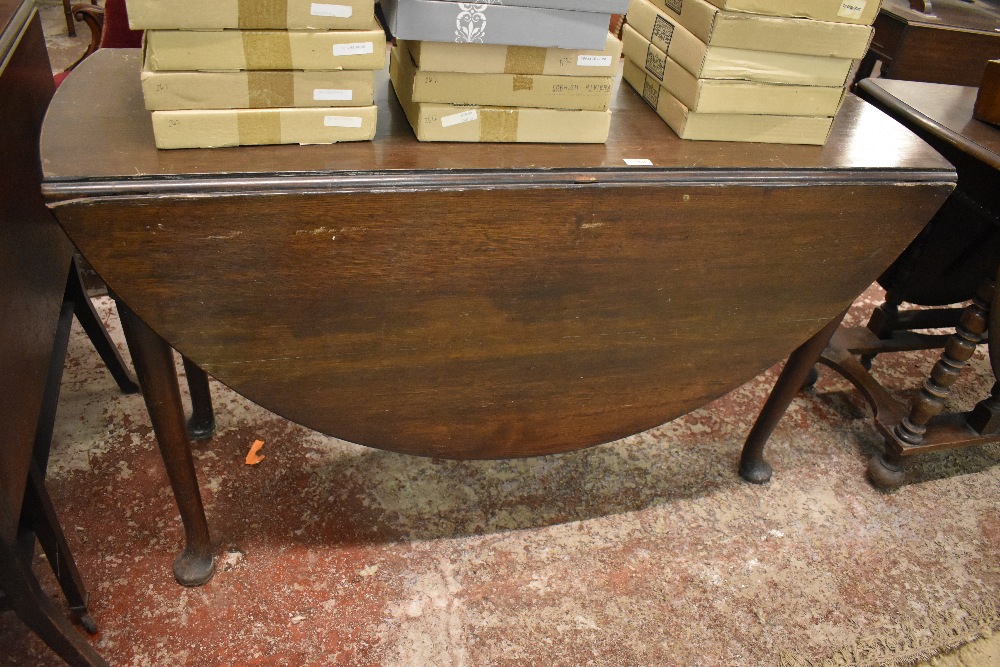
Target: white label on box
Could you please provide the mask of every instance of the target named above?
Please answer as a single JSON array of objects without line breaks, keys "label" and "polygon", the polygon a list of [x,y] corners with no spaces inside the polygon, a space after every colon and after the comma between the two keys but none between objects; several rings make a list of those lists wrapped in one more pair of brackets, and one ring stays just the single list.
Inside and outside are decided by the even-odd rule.
[{"label": "white label on box", "polygon": [[652,160],[646,159],[631,159],[625,158],[624,161],[628,166],[653,166]]},{"label": "white label on box", "polygon": [[851,19],[859,19],[861,18],[867,3],[867,0],[846,0],[842,3],[838,12],[838,16]]},{"label": "white label on box", "polygon": [[325,116],[324,121],[324,126],[329,127],[356,128],[361,128],[363,120],[361,117],[351,116]]},{"label": "white label on box", "polygon": [[311,15],[325,17],[346,18],[350,18],[353,12],[353,8],[349,6],[332,4],[311,3]]},{"label": "white label on box", "polygon": [[314,89],[313,98],[316,101],[351,101],[353,98],[353,90],[349,89]]},{"label": "white label on box", "polygon": [[450,127],[456,125],[474,121],[478,119],[478,113],[476,109],[473,109],[441,117],[441,123],[442,127]]},{"label": "white label on box", "polygon": [[357,43],[350,43],[338,44],[333,46],[333,55],[336,56],[362,55],[374,53],[374,46],[373,42],[361,42]]},{"label": "white label on box", "polygon": [[586,67],[606,67],[612,65],[613,60],[612,56],[579,55],[577,61],[577,66]]}]

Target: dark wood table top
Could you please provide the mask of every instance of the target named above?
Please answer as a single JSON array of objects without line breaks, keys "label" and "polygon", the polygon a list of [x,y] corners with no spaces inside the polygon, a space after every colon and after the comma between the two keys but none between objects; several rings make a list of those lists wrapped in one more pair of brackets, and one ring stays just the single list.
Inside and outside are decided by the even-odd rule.
[{"label": "dark wood table top", "polygon": [[[930,150],[897,125],[849,95],[826,147],[681,141],[625,83],[614,99],[611,135],[606,145],[487,144],[421,143],[415,139],[383,73],[377,80],[378,130],[374,141],[324,146],[288,146],[168,151],[156,150],[151,140],[151,122],[143,107],[137,76],[139,53],[103,52],[87,60],[57,91],[56,117],[46,124],[42,144],[45,194],[52,199],[88,194],[164,192],[207,187],[236,191],[307,187],[328,179],[370,187],[379,182],[387,186],[514,180],[521,183],[632,182],[705,179],[727,170],[727,177],[741,180],[839,177],[846,170],[858,177],[882,178],[885,171],[941,170],[942,166]],[[120,84],[98,95],[90,85],[96,73]],[[650,159],[653,168],[627,167],[624,159]],[[86,133],[66,117],[86,118]],[[307,175],[307,181],[295,180],[297,174]]]},{"label": "dark wood table top", "polygon": [[977,94],[976,88],[935,83],[882,79],[867,79],[859,83],[860,93],[891,115],[916,130],[924,132],[979,160],[994,169],[1000,169],[1000,132],[997,127],[973,118],[973,110]]},{"label": "dark wood table top", "polygon": [[[954,187],[954,169],[926,144],[877,110],[849,95],[825,147],[680,141],[626,84],[615,92],[611,135],[607,145],[423,144],[415,140],[382,72],[377,79],[378,133],[373,142],[336,145],[156,151],[138,84],[139,54],[99,51],[61,85],[42,130],[43,193],[72,240],[123,301],[162,338],[221,381],[274,412],[325,433],[379,448],[425,455],[487,458],[552,453],[613,440],[665,422],[733,389],[781,359],[846,308],[920,231]],[[648,159],[653,166],[627,167],[624,159]]]}]

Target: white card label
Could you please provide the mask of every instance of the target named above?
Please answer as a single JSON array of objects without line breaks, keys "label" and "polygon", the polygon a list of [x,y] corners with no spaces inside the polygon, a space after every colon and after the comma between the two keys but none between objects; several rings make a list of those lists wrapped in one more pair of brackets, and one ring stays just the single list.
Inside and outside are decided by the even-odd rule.
[{"label": "white card label", "polygon": [[859,19],[861,18],[867,3],[867,0],[846,0],[842,3],[838,12],[838,16],[851,19]]},{"label": "white card label", "polygon": [[653,166],[652,160],[646,159],[630,159],[626,158],[624,161],[626,165],[631,166]]},{"label": "white card label", "polygon": [[613,61],[612,56],[579,55],[577,61],[577,66],[586,67],[606,67],[612,65]]},{"label": "white card label", "polygon": [[476,109],[472,109],[442,117],[441,122],[442,127],[449,127],[460,124],[474,121],[478,119],[478,113]]},{"label": "white card label", "polygon": [[326,116],[324,119],[324,126],[329,127],[356,128],[362,128],[362,117],[346,116]]},{"label": "white card label", "polygon": [[349,89],[314,89],[313,98],[316,101],[351,101],[353,98],[353,90]]},{"label": "white card label", "polygon": [[315,16],[341,18],[350,18],[353,12],[353,8],[349,6],[332,4],[311,3],[311,15]]},{"label": "white card label", "polygon": [[357,43],[350,43],[338,44],[333,46],[333,55],[338,56],[361,55],[374,53],[374,46],[373,42],[361,42]]}]

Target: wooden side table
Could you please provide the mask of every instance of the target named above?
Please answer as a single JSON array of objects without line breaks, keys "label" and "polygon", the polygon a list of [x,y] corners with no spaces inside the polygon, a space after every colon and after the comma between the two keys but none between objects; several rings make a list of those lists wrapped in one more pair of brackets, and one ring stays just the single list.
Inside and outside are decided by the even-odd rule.
[{"label": "wooden side table", "polygon": [[978,86],[987,60],[1000,58],[1000,5],[994,0],[884,0],[874,25],[874,36],[869,52],[860,65],[855,82],[871,76],[875,65],[881,62],[881,76],[887,78]]},{"label": "wooden side table", "polygon": [[86,594],[44,487],[40,466],[32,454],[40,426],[45,420],[43,407],[53,355],[62,363],[57,336],[60,320],[73,313],[62,306],[72,258],[72,248],[44,205],[39,192],[37,139],[43,115],[55,88],[40,23],[33,1],[0,0],[0,156],[0,247],[4,255],[0,265],[0,370],[6,391],[0,392],[0,607],[10,608],[70,665],[107,665],[66,618],[66,611],[56,606],[40,588],[30,566],[36,536],[42,541],[72,607],[87,620]]},{"label": "wooden side table", "polygon": [[[763,482],[770,478],[771,468],[763,459],[763,449],[772,431],[817,362],[828,365],[850,380],[861,392],[872,409],[876,427],[886,442],[886,452],[870,460],[868,475],[877,486],[894,487],[905,482],[905,463],[921,453],[1000,441],[1000,384],[994,384],[989,396],[968,413],[942,413],[944,399],[978,344],[985,342],[988,329],[1000,326],[1000,308],[990,308],[996,297],[998,264],[1000,260],[1000,130],[971,117],[977,89],[940,84],[867,78],[857,86],[858,95],[908,127],[949,158],[958,170],[958,188],[935,218],[879,281],[887,288],[887,302],[875,312],[868,327],[845,328],[834,322],[791,355],[744,446],[740,473],[751,482]],[[908,405],[895,400],[869,373],[866,367],[879,353],[943,347],[942,355],[916,398]],[[902,302],[933,306],[972,299],[966,309],[898,311]],[[958,327],[952,336],[929,336],[913,330],[942,327],[950,322]],[[1000,376],[1000,345],[990,344],[989,351],[995,378]]]}]

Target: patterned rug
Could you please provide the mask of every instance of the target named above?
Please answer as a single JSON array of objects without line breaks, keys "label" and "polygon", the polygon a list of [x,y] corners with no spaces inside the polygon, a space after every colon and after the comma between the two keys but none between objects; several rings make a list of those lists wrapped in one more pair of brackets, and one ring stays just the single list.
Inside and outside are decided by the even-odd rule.
[{"label": "patterned rug", "polygon": [[[647,432],[584,451],[526,460],[461,462],[414,458],[352,445],[290,424],[213,382],[219,432],[196,449],[198,473],[220,561],[216,577],[200,589],[176,586],[169,567],[181,543],[181,529],[140,397],[121,397],[84,336],[75,330],[70,350],[48,483],[91,594],[92,611],[102,631],[92,641],[112,665],[467,665],[909,665],[1000,630],[1000,445],[927,457],[914,468],[914,482],[890,494],[875,489],[864,479],[865,462],[881,446],[862,401],[847,382],[825,369],[814,389],[796,399],[767,447],[775,478],[765,486],[746,485],[735,474],[740,447],[777,374],[775,369],[681,419]],[[0,617],[0,664],[59,665],[9,614]],[[936,358],[927,352],[877,358],[878,378],[905,397]],[[980,350],[956,388],[950,407],[971,407],[993,383],[988,361]],[[872,288],[851,312],[856,323],[881,295]],[[253,440],[264,440],[263,461],[251,467],[243,461]],[[102,298],[98,306],[118,334],[110,302]],[[51,590],[52,579],[40,558],[36,568]]]}]

